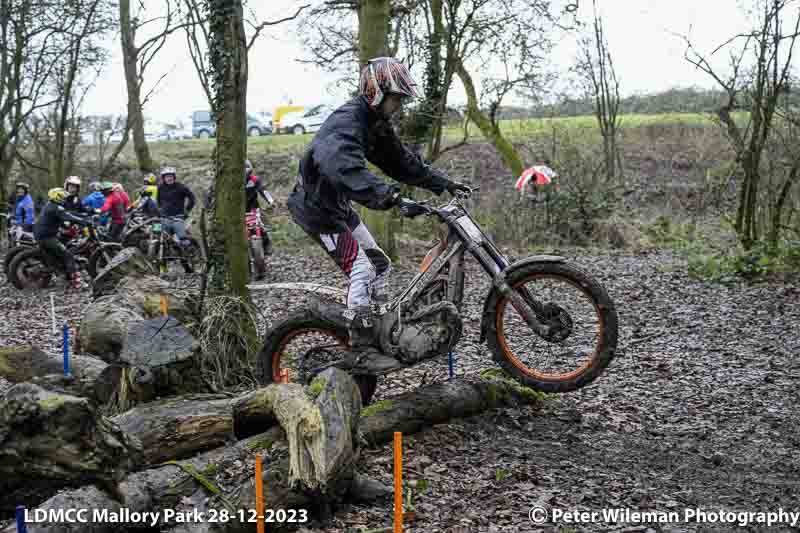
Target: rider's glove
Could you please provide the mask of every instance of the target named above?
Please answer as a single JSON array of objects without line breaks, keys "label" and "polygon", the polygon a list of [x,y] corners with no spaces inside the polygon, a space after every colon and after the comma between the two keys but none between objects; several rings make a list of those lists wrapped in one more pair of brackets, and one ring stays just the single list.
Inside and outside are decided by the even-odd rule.
[{"label": "rider's glove", "polygon": [[461,192],[467,194],[467,195],[471,193],[471,188],[467,185],[454,181],[450,180],[446,185],[446,189],[451,195],[455,196],[457,192]]},{"label": "rider's glove", "polygon": [[414,201],[407,198],[401,198],[397,203],[398,208],[401,215],[408,218],[413,218],[427,212],[427,209],[423,206]]},{"label": "rider's glove", "polygon": [[390,209],[395,206],[398,202],[400,198],[399,187],[392,185],[388,187],[390,191],[381,198],[376,208],[386,210]]}]

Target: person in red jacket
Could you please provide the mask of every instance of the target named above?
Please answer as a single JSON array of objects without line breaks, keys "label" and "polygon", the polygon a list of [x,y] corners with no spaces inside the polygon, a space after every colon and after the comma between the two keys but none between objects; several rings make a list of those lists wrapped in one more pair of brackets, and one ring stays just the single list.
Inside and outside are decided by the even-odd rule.
[{"label": "person in red jacket", "polygon": [[124,191],[115,191],[114,186],[111,182],[105,181],[100,184],[100,189],[106,199],[105,204],[96,212],[101,213],[110,213],[111,219],[109,236],[114,240],[118,241],[122,233],[125,223],[125,218],[129,205],[129,201],[127,195]]}]

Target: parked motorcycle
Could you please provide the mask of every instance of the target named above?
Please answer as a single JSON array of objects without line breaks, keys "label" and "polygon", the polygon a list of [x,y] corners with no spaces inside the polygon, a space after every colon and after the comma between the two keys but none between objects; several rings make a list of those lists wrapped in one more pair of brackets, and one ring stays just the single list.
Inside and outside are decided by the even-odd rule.
[{"label": "parked motorcycle", "polygon": [[258,280],[263,279],[266,273],[266,261],[265,257],[272,254],[272,244],[269,232],[272,229],[263,222],[260,209],[256,208],[246,214],[246,229],[249,248],[251,271]]},{"label": "parked motorcycle", "polygon": [[[352,316],[343,303],[323,303],[299,310],[274,324],[268,333],[258,359],[262,383],[279,382],[285,369],[289,369],[294,380],[307,384],[321,371],[330,367],[338,367],[351,373],[360,387],[363,404],[369,404],[379,375],[403,369],[432,358],[448,354],[461,338],[465,252],[475,258],[492,282],[481,313],[480,340],[488,343],[494,361],[523,384],[544,392],[563,393],[584,387],[599,377],[614,357],[618,332],[618,320],[614,305],[603,286],[586,272],[559,256],[535,255],[510,262],[468,212],[463,202],[470,195],[459,193],[447,204],[438,208],[404,198],[399,205],[401,214],[408,217],[433,216],[448,228],[447,236],[425,256],[420,271],[393,301],[374,310],[377,317],[375,349],[377,356],[359,360],[348,349],[348,324]],[[313,292],[325,292],[312,286]]]}]

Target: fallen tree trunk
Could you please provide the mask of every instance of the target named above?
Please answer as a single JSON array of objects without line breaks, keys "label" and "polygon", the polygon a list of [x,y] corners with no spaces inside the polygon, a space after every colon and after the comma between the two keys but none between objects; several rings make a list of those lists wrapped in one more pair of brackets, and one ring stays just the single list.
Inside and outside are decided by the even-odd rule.
[{"label": "fallen tree trunk", "polygon": [[31,504],[42,501],[62,487],[98,483],[107,487],[112,486],[126,474],[138,460],[137,446],[126,439],[124,434],[109,421],[98,415],[88,399],[52,392],[30,383],[23,383],[14,386],[5,393],[0,404],[0,512],[9,512],[18,504]]},{"label": "fallen tree trunk", "polygon": [[172,459],[182,459],[198,452],[217,447],[234,438],[233,431],[233,416],[230,398],[219,395],[196,395],[170,398],[136,407],[110,419],[129,437],[141,443],[143,451],[142,462],[137,466],[141,468]]},{"label": "fallen tree trunk", "polygon": [[[238,521],[237,510],[254,509],[255,486],[250,465],[257,450],[264,458],[265,508],[308,509],[310,516],[326,516],[329,506],[341,502],[384,494],[385,490],[356,477],[353,468],[358,456],[356,432],[370,445],[377,446],[390,441],[395,430],[408,434],[455,417],[474,415],[491,408],[534,404],[542,398],[541,394],[522,386],[499,371],[486,371],[480,379],[451,381],[433,385],[360,409],[360,396],[354,381],[339,370],[329,369],[307,388],[296,385],[273,385],[230,399],[214,396],[185,398],[138,408],[115,418],[124,429],[125,441],[145,442],[155,451],[145,450],[140,465],[188,454],[223,441],[233,433],[245,434],[260,423],[270,424],[273,419],[281,424],[264,433],[177,462],[186,470],[170,465],[130,474],[116,489],[115,498],[124,507],[142,512],[163,509],[186,511],[196,508],[207,513],[227,511],[237,517],[227,524],[171,524],[174,532],[251,531],[252,523]],[[62,498],[59,505],[70,507]]]},{"label": "fallen tree trunk", "polygon": [[360,424],[360,433],[369,445],[376,446],[391,441],[396,430],[410,435],[432,425],[443,423],[455,418],[473,416],[490,409],[534,404],[539,402],[544,398],[544,394],[522,385],[499,369],[492,369],[481,374],[482,379],[463,380],[459,379],[435,384],[385,400],[376,402],[362,410]]},{"label": "fallen tree trunk", "polygon": [[[167,514],[160,513],[162,523],[191,531],[244,531],[253,529],[249,510],[255,509],[255,485],[253,474],[254,453],[265,455],[263,477],[266,487],[265,502],[266,508],[301,509],[314,516],[331,503],[382,493],[355,476],[354,466],[358,456],[355,437],[360,406],[360,392],[351,377],[338,369],[330,369],[319,376],[308,392],[298,385],[278,385],[267,387],[258,397],[265,409],[273,410],[280,425],[261,435],[252,437],[228,447],[218,448],[192,459],[129,475],[115,490],[119,505],[133,512],[157,512],[168,508],[179,513],[199,511],[208,519],[226,512],[233,515],[228,523],[190,522],[185,524],[166,522]],[[100,492],[88,492],[96,502],[87,502],[87,492],[74,491],[82,506],[108,506],[107,495]],[[41,506],[48,509],[54,500],[63,508],[72,504],[61,495]],[[224,493],[215,485],[221,481],[235,490]],[[111,531],[100,523],[92,531]],[[32,532],[57,530],[29,528]],[[272,527],[271,531],[279,531],[281,527]]]},{"label": "fallen tree trunk", "polygon": [[0,376],[12,383],[33,382],[46,389],[87,397],[100,404],[106,403],[111,397],[119,382],[122,367],[109,364],[97,358],[85,355],[70,355],[71,379],[63,375],[63,356],[46,353],[35,347],[27,346],[0,349]]}]

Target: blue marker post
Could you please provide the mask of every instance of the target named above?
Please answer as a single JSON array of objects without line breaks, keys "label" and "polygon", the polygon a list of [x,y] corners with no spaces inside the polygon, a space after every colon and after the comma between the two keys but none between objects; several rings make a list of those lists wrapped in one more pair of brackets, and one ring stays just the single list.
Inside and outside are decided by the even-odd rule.
[{"label": "blue marker post", "polygon": [[25,520],[25,507],[19,504],[16,508],[16,517],[17,533],[27,533],[26,525]]},{"label": "blue marker post", "polygon": [[66,320],[63,325],[63,367],[65,377],[70,377],[69,349],[69,326]]},{"label": "blue marker post", "polygon": [[451,351],[450,350],[448,359],[449,373],[449,379],[453,380],[454,374],[454,361],[453,352]]}]

